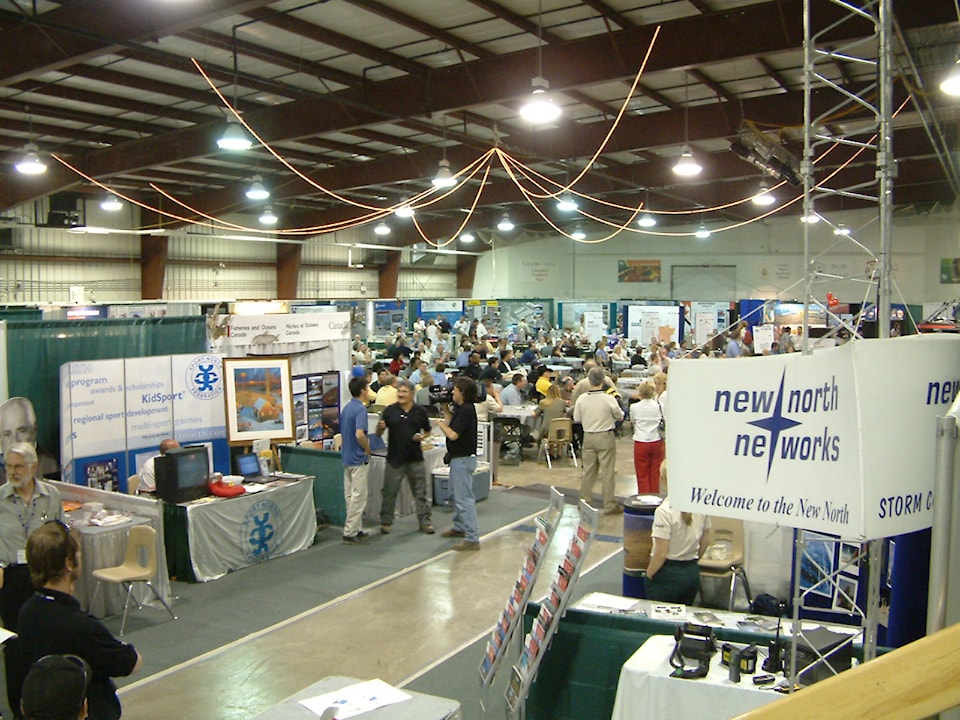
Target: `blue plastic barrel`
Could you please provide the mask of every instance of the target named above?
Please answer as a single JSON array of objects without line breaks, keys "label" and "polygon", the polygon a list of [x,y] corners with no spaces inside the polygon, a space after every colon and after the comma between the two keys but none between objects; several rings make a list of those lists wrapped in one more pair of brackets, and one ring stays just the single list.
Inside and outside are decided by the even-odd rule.
[{"label": "blue plastic barrel", "polygon": [[623,523],[624,565],[622,591],[625,597],[645,598],[644,574],[648,565],[652,548],[652,530],[654,514],[663,499],[653,495],[635,495],[628,498],[624,503]]}]

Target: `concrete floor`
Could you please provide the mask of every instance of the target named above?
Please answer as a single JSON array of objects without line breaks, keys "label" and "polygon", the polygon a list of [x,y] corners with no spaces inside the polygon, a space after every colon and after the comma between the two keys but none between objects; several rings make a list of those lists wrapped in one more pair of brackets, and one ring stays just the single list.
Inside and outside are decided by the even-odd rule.
[{"label": "concrete floor", "polygon": [[[208,720],[239,720],[250,717],[328,675],[344,675],[367,679],[377,677],[399,686],[489,633],[506,599],[531,539],[529,532],[484,527],[480,553],[447,552],[410,569],[163,672],[136,681],[121,690],[124,717],[140,720],[165,720],[185,713]],[[529,450],[521,466],[500,468],[498,480],[504,486],[554,485],[560,488],[579,489],[581,472],[568,460],[555,461],[552,471]],[[596,542],[585,561],[587,569],[621,551],[622,517],[603,515],[600,532],[617,539]],[[617,496],[636,494],[631,439],[618,439]],[[575,513],[568,508],[551,549],[546,568],[555,567],[576,525]],[[541,596],[550,582],[550,573],[543,573],[533,597]]]}]

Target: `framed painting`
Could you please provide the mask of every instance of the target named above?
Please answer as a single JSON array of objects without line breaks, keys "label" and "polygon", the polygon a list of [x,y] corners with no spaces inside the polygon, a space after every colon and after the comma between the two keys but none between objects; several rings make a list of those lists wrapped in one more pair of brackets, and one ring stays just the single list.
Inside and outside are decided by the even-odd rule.
[{"label": "framed painting", "polygon": [[223,367],[227,436],[228,442],[233,445],[248,444],[260,439],[268,439],[272,442],[292,441],[295,435],[296,419],[294,415],[289,358],[271,357],[251,358],[224,358]]}]

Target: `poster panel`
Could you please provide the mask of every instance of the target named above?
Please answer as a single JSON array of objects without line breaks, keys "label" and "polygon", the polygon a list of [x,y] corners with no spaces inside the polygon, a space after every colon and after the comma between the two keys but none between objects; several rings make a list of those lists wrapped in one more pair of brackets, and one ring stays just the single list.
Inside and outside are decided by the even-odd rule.
[{"label": "poster panel", "polygon": [[[673,505],[683,510],[796,527],[854,537],[863,531],[863,511],[859,481],[861,452],[851,347],[847,346],[810,356],[789,355],[706,362],[683,361],[671,364],[667,411],[671,419],[667,452],[670,471],[670,494]],[[704,458],[709,458],[710,472],[704,472]]]},{"label": "poster panel", "polygon": [[864,449],[862,473],[868,537],[888,537],[930,527],[933,516],[937,417],[946,415],[960,387],[960,337],[953,335],[920,335],[887,340],[869,340],[853,342],[855,370],[858,385],[861,390],[860,413]]},{"label": "poster panel", "polygon": [[222,397],[224,385],[222,366],[222,356],[213,354],[169,356],[169,371],[175,390],[172,402],[172,412],[175,420],[176,436],[181,444],[210,439],[221,439],[226,437],[224,407]]},{"label": "poster panel", "polygon": [[[877,340],[865,340],[803,356],[797,354],[708,363],[681,362],[671,365],[669,462],[672,502],[682,509],[830,533],[859,540],[893,536],[931,526],[937,416],[945,414],[960,388],[960,337],[939,335]],[[710,457],[711,474],[703,473],[702,456]]]},{"label": "poster panel", "polygon": [[775,326],[771,325],[756,325],[753,330],[754,350],[755,354],[762,354],[769,353],[775,340]]},{"label": "poster panel", "polygon": [[165,356],[155,357],[133,358],[125,360],[126,428],[127,446],[131,448],[157,447],[162,439],[173,437],[173,395],[170,367],[170,358]]},{"label": "poster panel", "polygon": [[628,305],[626,309],[628,319],[628,323],[626,328],[628,339],[632,340],[636,339],[644,345],[648,345],[654,337],[662,342],[679,341],[680,335],[680,306]]},{"label": "poster panel", "polygon": [[596,342],[602,339],[607,330],[605,316],[604,312],[591,310],[583,313],[584,321],[584,332],[591,342]]},{"label": "poster panel", "polygon": [[72,439],[72,456],[78,457],[99,455],[117,449],[117,439],[126,437],[125,404],[124,359],[68,363],[66,388],[69,396],[71,425],[66,434]]}]

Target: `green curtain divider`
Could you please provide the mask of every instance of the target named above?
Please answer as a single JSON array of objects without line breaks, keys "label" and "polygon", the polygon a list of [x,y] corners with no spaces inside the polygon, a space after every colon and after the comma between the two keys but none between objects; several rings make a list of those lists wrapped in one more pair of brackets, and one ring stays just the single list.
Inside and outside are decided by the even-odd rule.
[{"label": "green curtain divider", "polygon": [[202,316],[190,317],[150,318],[82,321],[12,321],[7,323],[7,372],[10,397],[22,396],[31,400],[36,411],[38,424],[38,446],[59,457],[60,440],[59,413],[59,367],[67,362],[192,353],[203,353],[206,349],[206,319]]}]

